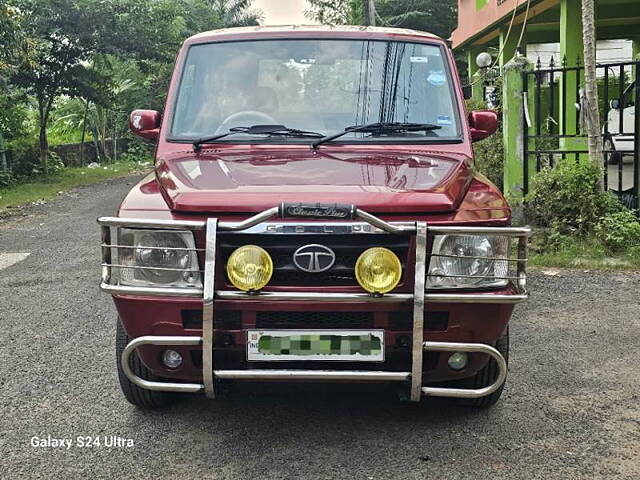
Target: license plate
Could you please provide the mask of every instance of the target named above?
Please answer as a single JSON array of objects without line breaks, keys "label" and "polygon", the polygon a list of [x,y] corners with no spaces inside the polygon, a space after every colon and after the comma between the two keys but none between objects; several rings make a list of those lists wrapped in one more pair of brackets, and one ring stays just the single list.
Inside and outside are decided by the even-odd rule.
[{"label": "license plate", "polygon": [[248,330],[247,357],[249,361],[289,361],[293,360],[312,361],[363,361],[380,362],[384,361],[384,330]]}]

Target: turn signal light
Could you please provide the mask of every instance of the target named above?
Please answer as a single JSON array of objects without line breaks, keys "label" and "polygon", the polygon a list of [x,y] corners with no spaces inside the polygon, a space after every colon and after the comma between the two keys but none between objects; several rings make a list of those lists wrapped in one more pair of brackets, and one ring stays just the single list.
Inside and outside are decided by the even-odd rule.
[{"label": "turn signal light", "polygon": [[259,290],[266,286],[272,277],[273,269],[273,263],[269,253],[260,247],[253,245],[245,245],[235,250],[229,257],[226,267],[228,278],[233,285],[240,290],[247,291],[254,291]]},{"label": "turn signal light", "polygon": [[356,278],[361,287],[369,293],[384,294],[394,289],[398,284],[401,278],[402,272],[402,268],[401,263],[397,256],[391,250],[380,247],[376,247],[365,250],[359,257],[356,262],[355,269]]}]

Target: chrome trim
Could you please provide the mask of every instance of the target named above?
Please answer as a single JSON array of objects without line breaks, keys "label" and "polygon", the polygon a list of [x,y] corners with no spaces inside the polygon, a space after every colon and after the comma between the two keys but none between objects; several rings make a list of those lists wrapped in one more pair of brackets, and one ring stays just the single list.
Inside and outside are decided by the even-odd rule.
[{"label": "chrome trim", "polygon": [[[267,222],[256,225],[243,230],[232,232],[238,234],[297,234],[301,235],[308,234],[387,234],[389,233],[366,222],[342,222],[332,221],[330,222],[294,221],[288,222]],[[394,222],[394,224],[403,228],[412,226],[414,222]]]},{"label": "chrome trim", "polygon": [[111,249],[104,244],[111,244],[111,230],[109,226],[101,226],[101,241],[102,245],[101,249],[102,269],[102,284],[109,284],[111,280],[111,266],[110,266],[112,257],[111,253]]},{"label": "chrome trim", "polygon": [[[379,297],[364,293],[279,292],[261,292],[257,294],[250,294],[241,291],[219,290],[215,292],[215,299],[224,300],[288,301],[316,301],[321,302],[362,301],[374,303],[403,303],[413,299],[413,294],[386,294]],[[453,293],[425,293],[425,299],[426,303],[489,303],[516,304],[528,300],[528,294],[493,294],[489,292],[477,294]],[[144,287],[109,285],[102,283],[99,287],[105,292],[113,295],[172,296],[198,298],[202,298],[204,289],[198,288]]]},{"label": "chrome trim", "polygon": [[204,271],[200,269],[172,268],[168,267],[155,267],[135,265],[113,264],[104,264],[100,265],[104,267],[107,266],[113,268],[131,269],[144,270],[169,271],[186,272],[197,272],[201,273]]},{"label": "chrome trim", "polygon": [[203,298],[203,288],[197,288],[158,287],[127,286],[113,285],[102,282],[100,286],[101,290],[112,295],[129,295],[152,296],[158,296]]},{"label": "chrome trim", "polygon": [[447,388],[449,387],[422,387],[422,393],[426,396],[450,397],[461,398],[479,398],[489,395],[499,389],[505,382],[507,375],[507,364],[505,359],[495,348],[485,344],[473,343],[439,342],[424,342],[424,349],[429,351],[448,352],[462,352],[483,353],[492,357],[498,363],[498,376],[492,385],[477,389]]},{"label": "chrome trim", "polygon": [[[202,252],[205,250],[200,248],[178,247],[160,247],[144,246],[144,250],[155,250],[178,251],[183,251]],[[141,247],[138,245],[127,245],[111,244],[107,244],[103,243],[100,247],[108,247],[118,249],[122,248],[123,249],[134,249]]]},{"label": "chrome trim", "polygon": [[239,299],[261,301],[315,301],[322,302],[345,301],[362,301],[374,303],[400,303],[412,300],[413,294],[388,294],[377,296],[366,293],[348,293],[296,292],[268,292],[250,293],[239,291],[223,290],[219,290],[215,292],[216,299],[225,300],[235,300]]},{"label": "chrome trim", "polygon": [[205,269],[203,293],[203,342],[202,353],[203,379],[206,397],[211,398],[215,398],[213,370],[214,322],[214,293],[215,287],[214,283],[216,250],[216,239],[218,222],[216,218],[209,218],[207,222],[205,246]]},{"label": "chrome trim", "polygon": [[356,217],[357,217],[378,228],[389,233],[413,233],[416,229],[415,224],[396,224],[385,221],[369,213],[359,209],[356,209]]},{"label": "chrome trim", "polygon": [[174,229],[182,229],[201,230],[205,228],[206,222],[202,221],[172,220],[151,220],[135,218],[117,217],[102,217],[97,219],[99,224],[105,226],[123,227],[130,228],[151,228]]},{"label": "chrome trim", "polygon": [[222,379],[255,380],[262,380],[266,379],[273,380],[317,380],[338,381],[342,380],[355,381],[404,381],[408,380],[411,372],[374,371],[346,371],[324,370],[257,370],[215,370],[215,377]]},{"label": "chrome trim", "polygon": [[429,233],[442,234],[471,234],[490,235],[492,234],[505,236],[518,237],[524,236],[527,237],[531,236],[532,232],[531,227],[478,227],[448,226],[429,226]]},{"label": "chrome trim", "polygon": [[205,388],[203,384],[188,383],[160,382],[146,380],[141,378],[134,374],[130,367],[129,362],[130,357],[136,348],[143,345],[165,345],[169,346],[182,345],[192,346],[201,344],[202,337],[192,336],[142,336],[135,339],[128,343],[121,355],[121,364],[123,371],[129,380],[136,385],[147,390],[176,392],[193,393],[199,392]]},{"label": "chrome trim", "polygon": [[426,260],[427,232],[427,226],[426,222],[416,222],[416,238],[414,288],[413,328],[412,337],[412,366],[410,396],[410,400],[414,402],[420,401],[421,396],[423,361],[423,356],[425,300]]},{"label": "chrome trim", "polygon": [[265,221],[266,220],[275,216],[278,215],[279,209],[278,207],[272,207],[249,218],[243,221],[239,222],[219,222],[218,227],[221,230],[235,231],[247,229]]},{"label": "chrome trim", "polygon": [[527,258],[520,258],[498,257],[490,257],[474,256],[460,255],[437,253],[431,253],[430,257],[439,257],[461,259],[475,259],[482,260],[499,261],[514,262],[527,261]]},{"label": "chrome trim", "polygon": [[476,294],[440,293],[426,293],[425,300],[428,303],[471,303],[494,304],[516,304],[528,300],[528,294],[497,294],[485,293]]}]

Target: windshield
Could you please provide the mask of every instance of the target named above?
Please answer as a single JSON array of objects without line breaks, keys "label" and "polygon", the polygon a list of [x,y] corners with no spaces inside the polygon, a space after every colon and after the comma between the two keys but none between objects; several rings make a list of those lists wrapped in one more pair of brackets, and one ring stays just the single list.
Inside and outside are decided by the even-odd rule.
[{"label": "windshield", "polygon": [[[188,140],[228,132],[230,128],[257,125],[278,125],[330,135],[343,131],[347,127],[376,122],[412,122],[438,125],[440,129],[424,132],[394,132],[384,135],[401,141],[458,139],[459,135],[458,118],[450,73],[441,46],[391,41],[302,39],[229,42],[195,45],[189,49],[180,84],[171,130],[171,139]],[[380,138],[369,133],[349,133],[340,140],[372,141]],[[250,134],[239,134],[222,140],[231,142],[246,141]],[[267,137],[254,137],[256,141],[275,141]],[[311,140],[298,138],[290,140],[307,142]]]}]

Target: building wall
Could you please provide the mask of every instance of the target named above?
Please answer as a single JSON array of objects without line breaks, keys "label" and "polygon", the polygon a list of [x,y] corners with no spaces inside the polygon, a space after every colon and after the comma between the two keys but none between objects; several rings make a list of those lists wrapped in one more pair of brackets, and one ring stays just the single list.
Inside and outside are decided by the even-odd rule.
[{"label": "building wall", "polygon": [[[625,62],[632,61],[633,57],[633,49],[631,40],[601,40],[597,42],[597,63],[606,63]],[[543,66],[548,66],[551,59],[553,56],[556,66],[560,60],[560,43],[546,43],[544,44],[527,44],[527,57],[531,62],[535,64],[539,58]],[[576,59],[568,59],[572,66]]]}]

